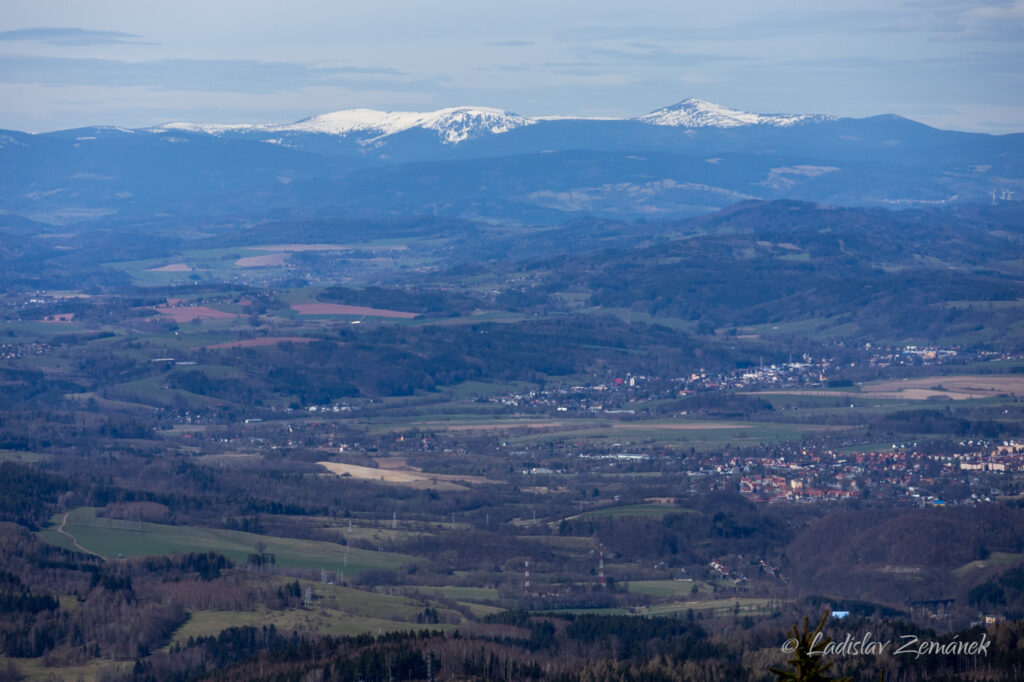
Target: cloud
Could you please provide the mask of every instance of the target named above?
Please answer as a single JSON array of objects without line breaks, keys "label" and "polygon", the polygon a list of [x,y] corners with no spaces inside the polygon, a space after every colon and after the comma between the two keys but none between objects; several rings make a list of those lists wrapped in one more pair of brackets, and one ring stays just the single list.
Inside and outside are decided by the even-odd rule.
[{"label": "cloud", "polygon": [[134,34],[112,31],[93,30],[78,28],[46,27],[38,27],[4,31],[0,32],[0,40],[13,41],[28,41],[43,42],[56,45],[73,46],[105,45],[112,44],[146,44],[139,41],[140,36]]},{"label": "cloud", "polygon": [[645,25],[618,25],[580,25],[560,27],[553,32],[554,39],[561,42],[574,43],[586,43],[613,40],[657,40],[667,42],[679,42],[700,36],[704,30],[686,29],[665,25],[661,26]]},{"label": "cloud", "polygon": [[525,47],[534,45],[533,41],[517,40],[505,40],[503,41],[497,41],[485,43],[485,46],[494,47]]},{"label": "cloud", "polygon": [[630,63],[672,67],[691,66],[713,62],[750,62],[759,61],[758,58],[735,55],[708,53],[685,53],[657,46],[650,47],[644,46],[637,50],[625,50],[610,48],[582,47],[577,50],[577,54],[593,62],[601,62],[607,64],[625,64]]},{"label": "cloud", "polygon": [[977,32],[1000,35],[1015,40],[1019,40],[1024,29],[1024,0],[1018,0],[1007,6],[997,5],[991,5],[973,8],[966,11],[961,15],[961,23],[970,32]]},{"label": "cloud", "polygon": [[1006,0],[981,3],[976,0],[908,0],[902,6],[911,10],[903,13],[893,24],[885,26],[883,30],[930,33],[941,40],[954,40],[989,41],[995,40],[1019,42],[1024,29],[1024,0]]},{"label": "cloud", "polygon": [[68,86],[145,87],[156,90],[255,93],[288,92],[315,86],[343,86],[355,89],[370,89],[404,87],[422,87],[422,83],[410,83],[409,74],[392,68],[336,67],[318,67],[297,63],[250,60],[207,60],[173,59],[137,62],[108,59],[2,55],[0,59],[0,83],[33,83],[51,86]]}]

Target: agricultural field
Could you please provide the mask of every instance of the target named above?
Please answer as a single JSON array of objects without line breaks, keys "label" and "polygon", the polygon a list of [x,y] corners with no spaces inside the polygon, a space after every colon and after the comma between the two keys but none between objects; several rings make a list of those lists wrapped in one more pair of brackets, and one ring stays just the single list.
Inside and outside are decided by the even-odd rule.
[{"label": "agricultural field", "polygon": [[686,597],[693,594],[712,592],[712,586],[707,582],[690,579],[681,579],[677,580],[661,580],[631,581],[628,586],[630,593],[641,594],[659,598],[667,598]]},{"label": "agricultural field", "polygon": [[51,527],[40,532],[40,537],[47,542],[67,548],[79,548],[105,558],[196,552],[217,551],[242,565],[250,554],[257,552],[257,546],[265,545],[264,551],[274,555],[276,564],[282,566],[344,573],[351,576],[370,569],[397,570],[403,566],[417,564],[417,559],[411,556],[346,547],[327,542],[267,536],[232,530],[175,526],[143,522],[133,522],[97,517],[95,508],[81,508],[68,512],[66,522],[62,516],[51,519]]},{"label": "agricultural field", "polygon": [[398,467],[382,467],[374,468],[356,465],[325,461],[320,461],[319,465],[336,475],[401,485],[406,484],[424,488],[437,487],[448,483],[447,489],[465,489],[458,483],[481,484],[496,483],[486,478],[478,476],[435,474],[424,472],[415,468],[402,465]]},{"label": "agricultural field", "polygon": [[687,511],[673,505],[657,504],[639,504],[635,505],[612,506],[591,510],[570,518],[635,517],[661,518],[667,514],[679,513]]},{"label": "agricultural field", "polygon": [[[328,646],[372,658],[401,645],[419,655],[482,645],[511,660],[507,647],[530,649],[524,659],[687,642],[726,661],[725,643],[745,637],[761,646],[805,616],[819,617],[825,604],[853,603],[865,618],[900,618],[899,628],[967,630],[982,614],[1009,621],[1024,608],[1021,576],[1024,541],[1024,361],[1016,282],[962,266],[960,252],[974,247],[966,237],[946,260],[921,261],[899,233],[872,244],[879,211],[852,219],[840,247],[817,223],[768,234],[755,204],[713,219],[731,221],[755,209],[745,225],[621,223],[544,226],[464,223],[462,237],[439,236],[440,217],[406,228],[375,224],[230,222],[181,239],[167,227],[165,249],[111,248],[73,289],[58,281],[48,288],[17,284],[0,305],[0,463],[5,479],[0,577],[26,625],[0,630],[0,641],[24,654],[15,665],[26,675],[97,676],[99,661],[133,660],[144,666],[232,655],[213,634],[244,648],[268,624],[305,646],[323,636],[372,635]],[[602,233],[577,254],[559,251],[567,234]],[[253,649],[232,663],[243,677],[262,653]],[[785,225],[816,208],[786,205]],[[18,640],[16,631],[49,633],[50,640]],[[103,628],[115,611],[121,622],[155,626]],[[524,667],[503,678],[540,677]],[[860,298],[840,300],[831,285]],[[650,626],[646,642],[629,639]]]},{"label": "agricultural field", "polygon": [[301,315],[314,316],[350,316],[410,319],[417,317],[416,313],[356,306],[327,303],[312,303],[308,304],[295,304],[290,306]]},{"label": "agricultural field", "polygon": [[416,619],[428,606],[437,609],[444,623],[432,626],[441,629],[463,621],[461,614],[427,600],[418,600],[402,596],[375,593],[332,584],[303,582],[303,589],[309,588],[311,597],[310,606],[275,610],[243,611],[201,610],[190,613],[188,621],[173,633],[170,644],[184,644],[191,637],[215,635],[229,627],[273,625],[283,632],[299,631],[314,632],[339,636],[398,631],[425,628]]}]

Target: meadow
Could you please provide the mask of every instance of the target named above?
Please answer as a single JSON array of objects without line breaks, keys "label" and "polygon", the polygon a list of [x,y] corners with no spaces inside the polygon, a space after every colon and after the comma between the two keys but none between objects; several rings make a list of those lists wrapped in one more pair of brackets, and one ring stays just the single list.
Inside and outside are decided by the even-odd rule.
[{"label": "meadow", "polygon": [[274,554],[276,564],[285,567],[341,572],[347,576],[353,576],[363,571],[373,569],[397,570],[404,566],[414,565],[422,561],[412,556],[354,548],[328,542],[269,536],[233,530],[168,525],[143,522],[128,522],[97,517],[95,508],[83,507],[70,511],[62,533],[58,532],[62,515],[53,517],[49,527],[39,532],[39,537],[49,543],[70,549],[75,548],[70,534],[81,547],[107,558],[195,552],[218,551],[239,564],[245,564],[249,555],[256,552],[258,545],[265,545],[264,551]]}]

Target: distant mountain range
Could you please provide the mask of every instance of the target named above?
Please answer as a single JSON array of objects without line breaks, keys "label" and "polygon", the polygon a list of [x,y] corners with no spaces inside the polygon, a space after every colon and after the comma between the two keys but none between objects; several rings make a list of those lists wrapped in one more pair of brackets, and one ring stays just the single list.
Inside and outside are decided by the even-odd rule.
[{"label": "distant mountain range", "polygon": [[468,140],[505,133],[515,129],[548,121],[585,121],[589,120],[620,121],[632,120],[652,125],[692,128],[731,128],[750,125],[785,126],[814,121],[834,120],[835,117],[779,114],[765,115],[734,110],[699,99],[691,98],[632,119],[574,117],[566,116],[528,117],[498,109],[475,107],[457,107],[428,112],[388,112],[369,109],[353,109],[318,115],[289,124],[206,124],[175,122],[147,129],[148,133],[177,130],[215,135],[261,135],[267,133],[300,133],[345,136],[360,135],[359,144],[372,145],[391,135],[413,129],[435,131],[441,144],[457,144]]},{"label": "distant mountain range", "polygon": [[56,224],[84,221],[137,220],[154,216],[202,219],[430,214],[496,221],[556,222],[583,215],[623,218],[668,218],[703,213],[746,199],[799,199],[839,205],[917,206],[972,201],[997,201],[1024,196],[1024,134],[997,136],[939,130],[892,114],[861,119],[816,115],[756,114],[689,99],[634,118],[529,117],[495,109],[458,107],[423,113],[352,109],[314,116],[291,124],[212,124],[177,122],[141,129],[95,127],[36,134],[0,130],[0,211]]}]

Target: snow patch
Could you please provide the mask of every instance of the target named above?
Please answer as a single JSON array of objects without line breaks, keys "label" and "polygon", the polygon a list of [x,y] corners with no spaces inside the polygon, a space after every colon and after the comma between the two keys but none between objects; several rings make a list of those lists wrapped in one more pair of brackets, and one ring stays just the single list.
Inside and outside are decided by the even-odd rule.
[{"label": "snow patch", "polygon": [[801,123],[833,120],[833,117],[819,115],[759,114],[732,109],[699,99],[691,98],[678,103],[635,118],[635,120],[655,125],[690,128],[712,127],[719,128],[730,128],[754,125],[760,125],[776,127],[786,127]]},{"label": "snow patch", "polygon": [[534,124],[538,120],[498,109],[475,107],[453,107],[430,112],[387,112],[369,109],[357,109],[340,111],[316,116],[285,126],[273,126],[272,130],[321,133],[343,135],[359,132],[377,133],[371,137],[360,141],[364,144],[372,144],[380,138],[415,128],[436,131],[441,142],[449,145],[490,134],[500,134],[521,127]]},{"label": "snow patch", "polygon": [[261,128],[265,126],[246,124],[207,124],[183,122],[170,122],[147,130],[150,132],[161,133],[172,131],[177,131],[197,133],[202,133],[215,136],[220,136],[228,132],[245,131]]},{"label": "snow patch", "polygon": [[286,144],[287,134],[319,134],[345,137],[355,136],[358,143],[367,148],[381,147],[385,142],[385,138],[408,130],[419,129],[435,132],[441,143],[451,145],[486,136],[500,134],[542,122],[570,120],[585,121],[623,121],[630,120],[653,125],[680,127],[688,129],[706,127],[728,128],[751,125],[784,126],[834,119],[829,116],[777,114],[766,115],[740,111],[697,99],[688,99],[673,105],[635,118],[593,117],[555,115],[531,117],[489,107],[451,107],[429,112],[387,111],[364,108],[349,109],[317,115],[289,124],[213,124],[173,122],[147,129],[154,133],[167,133],[173,131],[200,133],[216,136],[285,133],[284,137],[266,141],[276,144]]},{"label": "snow patch", "polygon": [[[307,133],[346,136],[364,133],[368,135],[358,141],[365,146],[374,146],[383,138],[408,130],[418,128],[436,132],[440,141],[445,144],[454,144],[486,135],[503,133],[521,127],[534,124],[539,120],[496,109],[480,107],[453,107],[430,112],[384,111],[363,108],[338,111],[319,115],[288,124],[202,124],[182,122],[172,122],[150,129],[151,132],[184,131],[220,136],[230,133]],[[282,144],[282,140],[278,137],[273,143]]]}]

